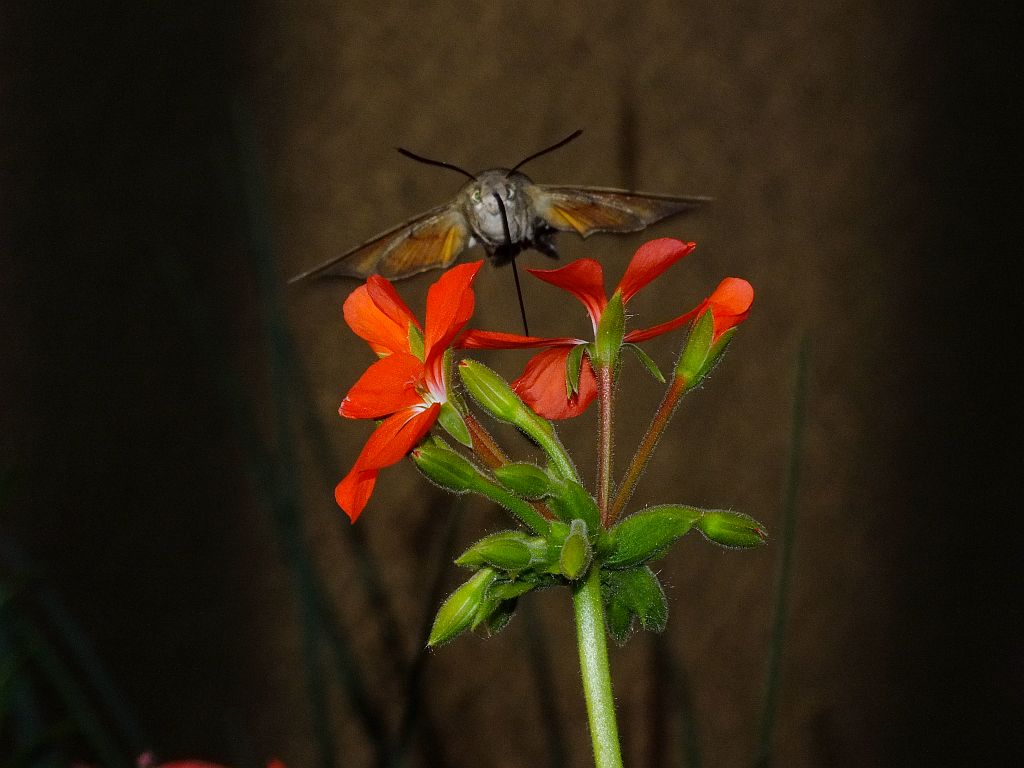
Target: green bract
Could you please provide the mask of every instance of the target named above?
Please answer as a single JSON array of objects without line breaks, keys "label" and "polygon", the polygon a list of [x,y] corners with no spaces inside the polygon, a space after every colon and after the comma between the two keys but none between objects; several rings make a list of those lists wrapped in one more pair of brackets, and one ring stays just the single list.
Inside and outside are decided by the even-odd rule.
[{"label": "green bract", "polygon": [[623,644],[632,632],[635,621],[639,620],[641,627],[649,631],[660,632],[666,627],[668,611],[667,601],[659,581],[651,569],[645,566],[623,570],[610,570],[601,573],[602,598],[606,609],[608,632],[617,643]]}]

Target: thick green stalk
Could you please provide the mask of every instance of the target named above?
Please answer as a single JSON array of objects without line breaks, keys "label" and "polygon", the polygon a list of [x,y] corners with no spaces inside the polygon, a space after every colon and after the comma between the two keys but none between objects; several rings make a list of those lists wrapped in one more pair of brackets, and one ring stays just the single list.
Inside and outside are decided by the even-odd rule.
[{"label": "thick green stalk", "polygon": [[601,594],[599,569],[592,566],[588,575],[575,590],[573,597],[581,671],[596,768],[622,768],[622,764],[606,641],[605,617]]}]

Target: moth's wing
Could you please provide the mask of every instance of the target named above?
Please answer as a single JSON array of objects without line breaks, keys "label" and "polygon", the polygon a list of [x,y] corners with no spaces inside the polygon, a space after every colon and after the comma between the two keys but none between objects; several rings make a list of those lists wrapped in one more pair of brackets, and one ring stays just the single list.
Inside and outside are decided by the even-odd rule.
[{"label": "moth's wing", "polygon": [[457,206],[449,204],[429,211],[382,233],[351,250],[292,278],[287,282],[292,283],[314,277],[350,277],[365,278],[373,273],[391,279],[400,279],[426,270],[447,267],[470,245],[471,234],[468,222]]},{"label": "moth's wing", "polygon": [[529,191],[536,214],[552,228],[565,231],[575,231],[584,238],[595,232],[631,232],[640,230],[664,218],[693,210],[711,200],[705,197],[684,197],[648,194],[611,188],[532,185]]}]

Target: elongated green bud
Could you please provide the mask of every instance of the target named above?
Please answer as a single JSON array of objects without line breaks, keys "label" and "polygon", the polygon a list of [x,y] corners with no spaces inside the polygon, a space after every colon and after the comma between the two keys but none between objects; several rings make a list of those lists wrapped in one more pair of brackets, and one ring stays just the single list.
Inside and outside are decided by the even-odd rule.
[{"label": "elongated green bud", "polygon": [[484,601],[488,589],[498,577],[497,572],[489,568],[482,568],[447,598],[437,613],[428,640],[428,646],[433,647],[448,642],[467,629],[471,627]]},{"label": "elongated green bud", "polygon": [[536,465],[524,462],[507,464],[493,469],[494,474],[498,481],[518,495],[527,499],[539,499],[551,493],[552,481],[545,471]]},{"label": "elongated green bud", "polygon": [[428,441],[412,451],[411,456],[416,465],[424,475],[441,487],[456,493],[461,493],[476,489],[480,481],[484,479],[475,466],[465,458],[457,453],[436,443]]},{"label": "elongated green bud", "polygon": [[695,386],[701,376],[711,348],[714,329],[714,319],[711,309],[707,309],[693,325],[682,354],[675,369],[675,375],[687,382],[689,387]]},{"label": "elongated green bud", "polygon": [[587,526],[583,520],[578,519],[571,521],[569,533],[562,547],[559,563],[561,574],[571,581],[575,581],[585,573],[590,564],[592,557],[592,551],[588,537]]},{"label": "elongated green bud", "polygon": [[595,368],[601,368],[613,366],[617,360],[624,339],[625,315],[623,300],[620,292],[617,290],[603,311],[597,329],[591,362]]},{"label": "elongated green bud", "polygon": [[[530,537],[520,531],[502,531],[488,536],[475,543],[454,562],[458,565],[470,568],[489,566],[505,571],[519,571],[529,566],[534,558],[530,543]],[[546,543],[540,539],[541,544]]]},{"label": "elongated green bud", "polygon": [[609,542],[601,548],[608,550],[602,559],[603,566],[611,568],[624,568],[636,566],[663,555],[674,542],[688,532],[703,512],[695,508],[678,505],[664,505],[640,511],[626,518],[609,531]]},{"label": "elongated green bud", "polygon": [[496,373],[477,361],[465,359],[459,363],[459,373],[466,388],[479,405],[497,419],[513,424],[529,436],[545,451],[555,471],[562,477],[576,477],[576,472],[568,456],[558,440],[554,429],[550,422],[539,416],[525,404],[505,381]]},{"label": "elongated green bud", "polygon": [[552,512],[562,520],[568,522],[578,518],[586,522],[589,527],[596,531],[600,526],[600,512],[596,502],[590,494],[578,483],[571,479],[552,485],[551,495],[547,503]]},{"label": "elongated green bud", "polygon": [[696,523],[696,527],[711,541],[720,545],[733,548],[749,548],[763,545],[766,541],[767,534],[763,526],[751,517],[739,513],[724,511],[708,511]]},{"label": "elongated green bud", "polygon": [[480,406],[497,419],[517,425],[537,418],[500,375],[481,363],[465,358],[458,365],[460,375],[467,390]]}]

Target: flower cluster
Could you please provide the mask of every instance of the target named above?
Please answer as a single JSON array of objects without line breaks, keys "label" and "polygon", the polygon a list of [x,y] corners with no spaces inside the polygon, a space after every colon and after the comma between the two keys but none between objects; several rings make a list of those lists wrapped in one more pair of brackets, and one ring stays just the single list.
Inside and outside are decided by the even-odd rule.
[{"label": "flower cluster", "polygon": [[[445,643],[466,631],[499,632],[510,619],[519,600],[534,589],[571,586],[585,697],[597,764],[621,768],[604,635],[624,643],[636,626],[659,632],[667,625],[668,602],[652,563],[689,531],[697,531],[714,544],[732,548],[755,548],[766,542],[764,526],[742,513],[673,503],[661,504],[622,515],[659,439],[685,394],[694,390],[718,362],[752,307],[753,289],[746,280],[729,276],[698,305],[647,328],[627,329],[627,307],[633,297],[694,250],[694,243],[658,238],[638,249],[609,297],[601,264],[586,258],[553,270],[529,270],[535,277],[571,294],[587,310],[594,338],[525,336],[493,330],[467,329],[475,304],[472,286],[482,262],[459,265],[447,270],[429,289],[422,326],[388,281],[374,276],[350,295],[343,308],[346,321],[379,357],[354,384],[340,405],[341,416],[379,422],[336,491],[336,501],[354,523],[367,505],[380,471],[409,455],[419,470],[435,484],[455,494],[478,494],[509,511],[518,526],[483,537],[454,561],[473,573],[438,609],[428,641],[430,647]],[[631,349],[658,380],[667,383],[656,363],[637,345],[685,326],[689,328],[662,401],[619,483],[613,482],[612,424],[622,350]],[[595,399],[598,403],[596,483],[589,490],[551,421],[579,416]],[[476,359],[452,360],[455,350],[537,349],[521,375],[511,383]],[[513,426],[544,454],[541,461],[515,461],[475,416],[477,410]]]}]

